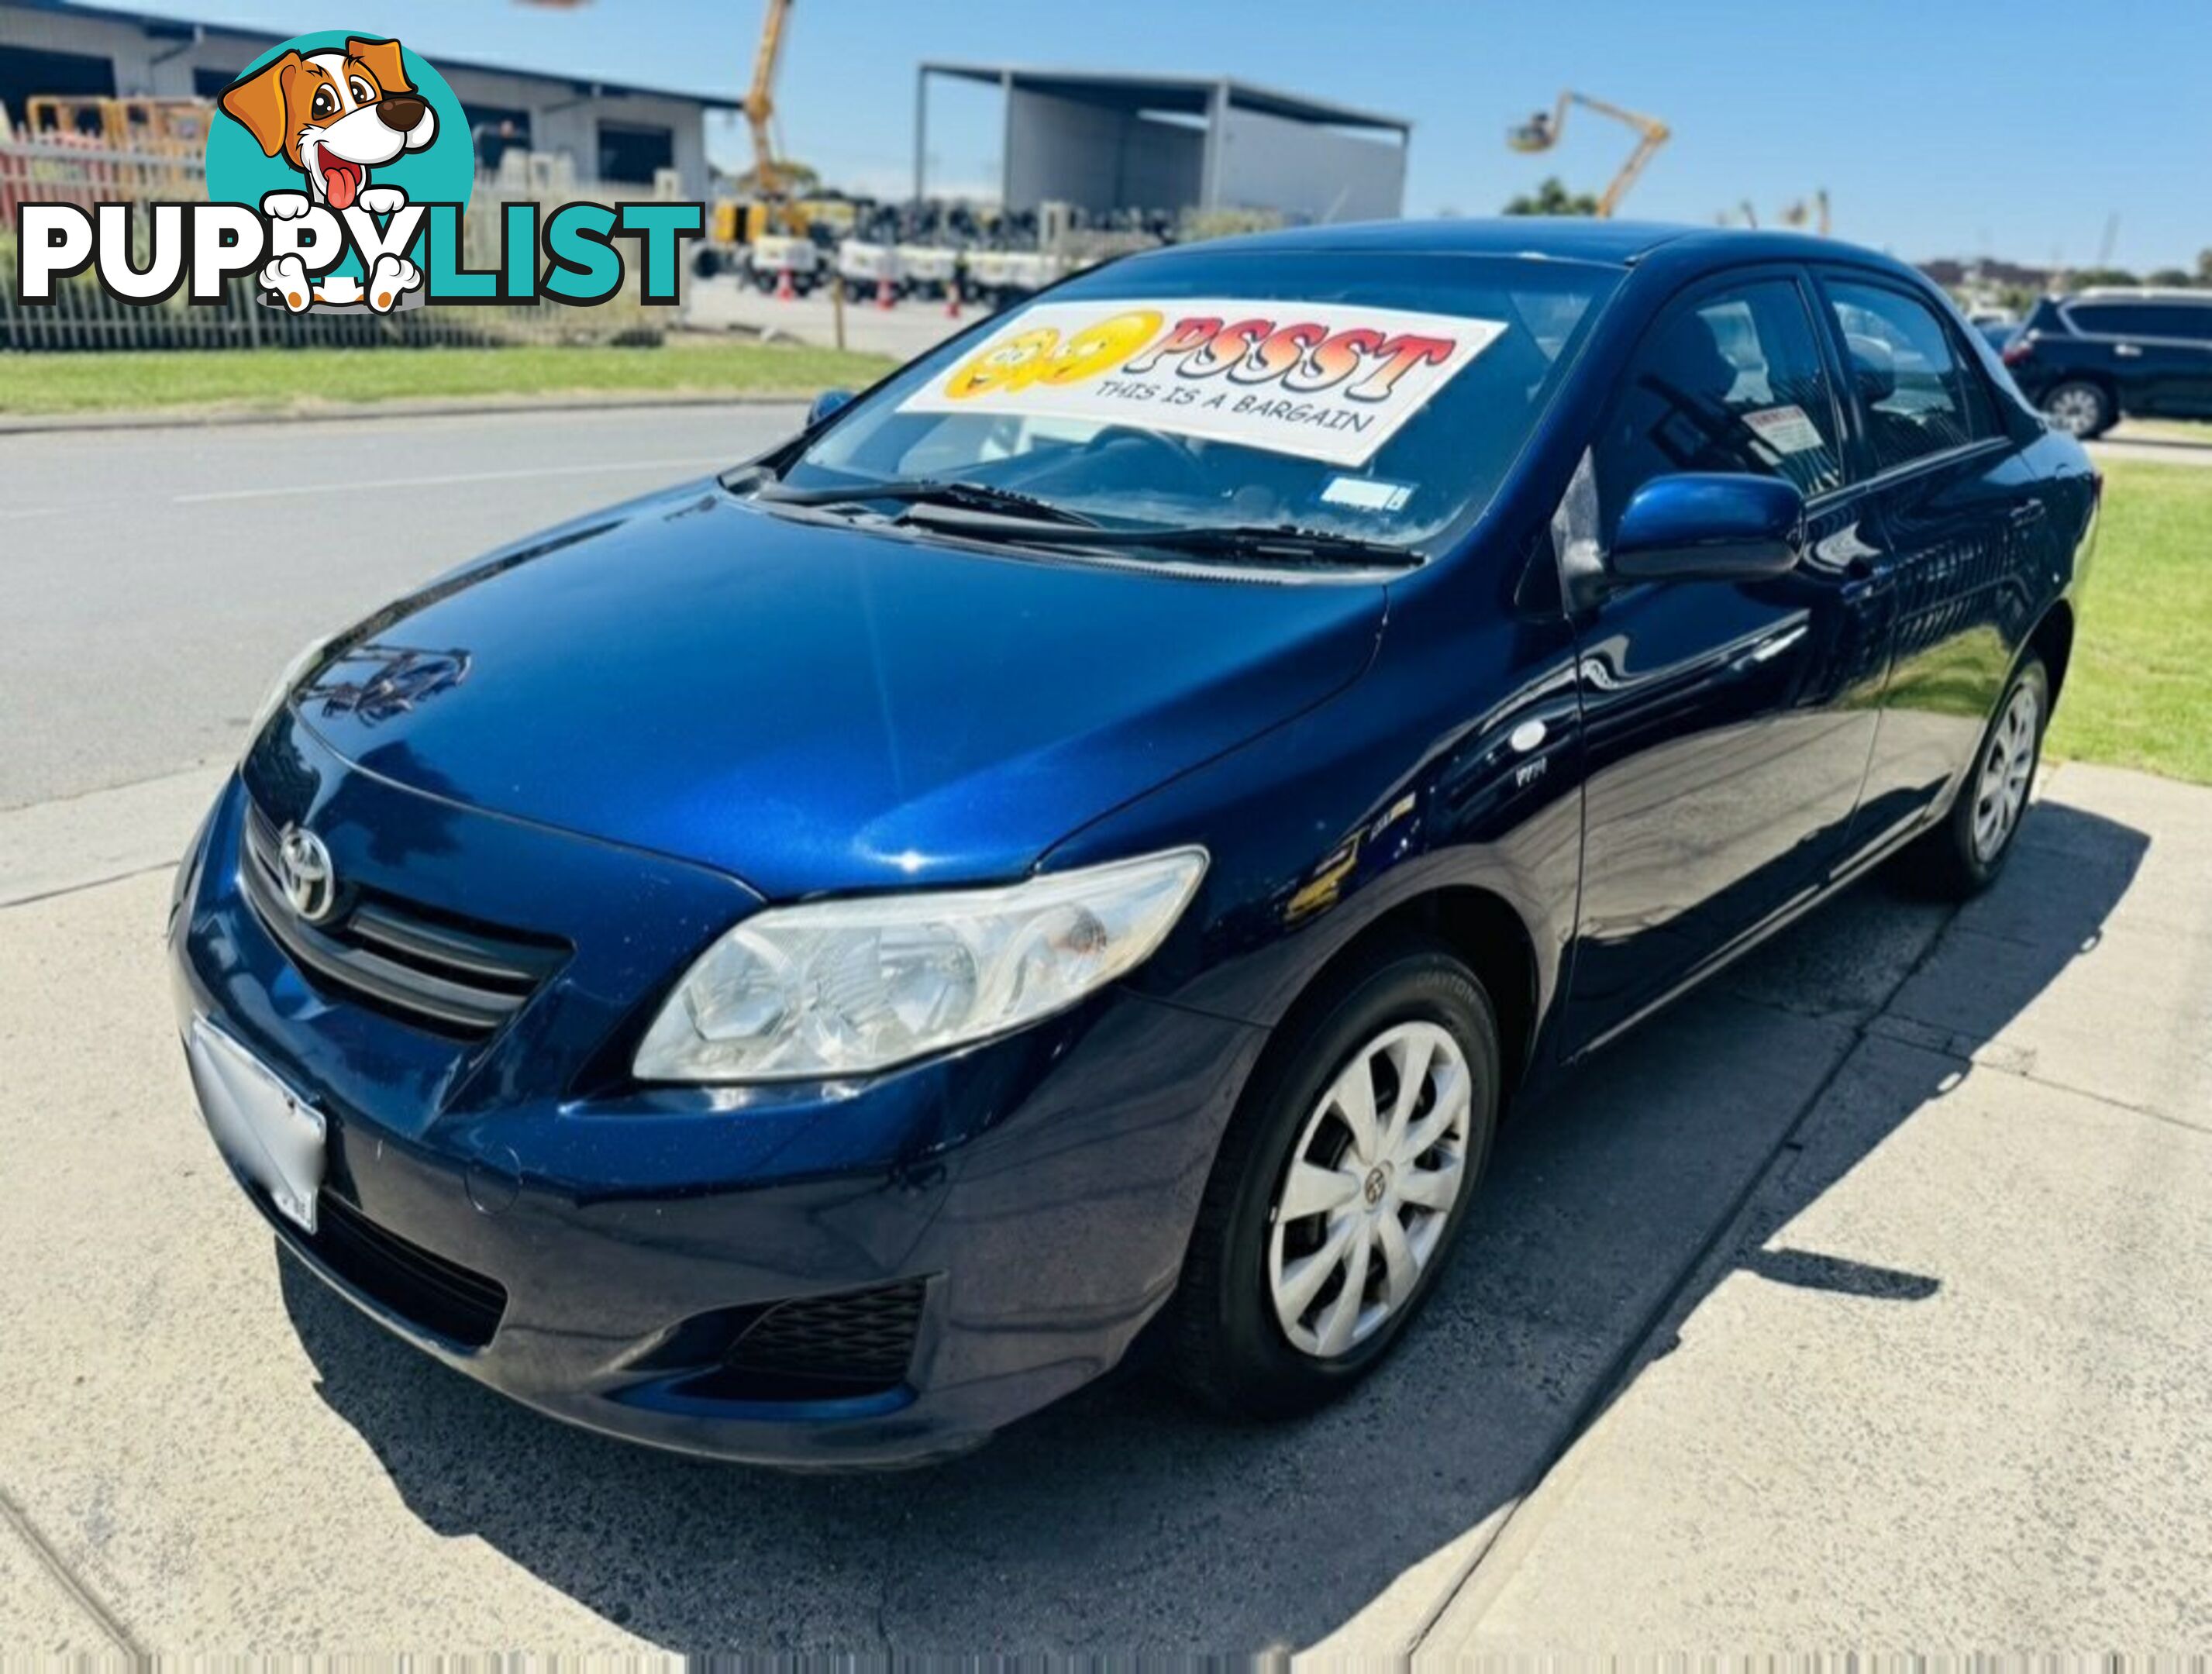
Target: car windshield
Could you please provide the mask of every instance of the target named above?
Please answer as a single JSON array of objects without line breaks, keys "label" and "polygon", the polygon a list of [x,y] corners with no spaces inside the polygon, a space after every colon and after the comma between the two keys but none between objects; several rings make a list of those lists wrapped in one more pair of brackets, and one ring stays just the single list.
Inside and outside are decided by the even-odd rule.
[{"label": "car windshield", "polygon": [[941,483],[963,485],[965,507],[1033,531],[1048,519],[1143,536],[1145,531],[1295,532],[1407,551],[1462,531],[1488,505],[1572,361],[1619,271],[1576,262],[1454,254],[1192,250],[1117,263],[1066,284],[923,359],[849,409],[786,465],[774,491],[815,502],[884,484],[912,501]]}]

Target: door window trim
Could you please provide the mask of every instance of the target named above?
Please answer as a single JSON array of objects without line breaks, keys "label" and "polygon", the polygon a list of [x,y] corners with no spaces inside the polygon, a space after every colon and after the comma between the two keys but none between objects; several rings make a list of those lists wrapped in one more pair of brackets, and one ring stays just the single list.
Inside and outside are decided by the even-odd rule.
[{"label": "door window trim", "polygon": [[[1882,488],[1930,470],[2018,446],[2019,439],[2012,434],[2005,415],[2018,404],[2008,403],[1963,339],[1958,325],[1936,301],[1904,280],[1878,270],[1823,262],[1810,268],[1809,276],[1820,303],[1818,312],[1829,354],[1845,369],[1837,392],[1850,408],[1856,445],[1854,467],[1864,469],[1852,487]],[[1880,465],[1872,449],[1864,407],[1853,384],[1848,389],[1848,348],[1831,286],[1846,283],[1891,293],[1918,305],[1934,318],[1952,351],[1954,365],[1978,380],[1996,431],[1991,434],[1886,466]]]}]

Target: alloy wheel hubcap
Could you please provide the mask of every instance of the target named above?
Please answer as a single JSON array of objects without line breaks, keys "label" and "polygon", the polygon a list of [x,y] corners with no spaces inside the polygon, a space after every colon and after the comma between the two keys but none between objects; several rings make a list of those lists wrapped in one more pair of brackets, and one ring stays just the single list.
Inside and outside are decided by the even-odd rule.
[{"label": "alloy wheel hubcap", "polygon": [[2066,431],[2077,436],[2086,434],[2094,428],[2100,415],[2100,402],[2092,392],[2081,389],[2068,389],[2057,392],[2050,402],[2046,412]]},{"label": "alloy wheel hubcap", "polygon": [[1293,1348],[1317,1358],[1335,1358],[1367,1339],[1413,1298],[1465,1185],[1473,1086],[1464,1054],[1449,1031],[1431,1022],[1392,1026],[1357,1051],[1321,1097],[1302,1131],[1271,1210],[1268,1257],[1269,1291],[1279,1323]]},{"label": "alloy wheel hubcap", "polygon": [[2002,852],[2014,830],[2027,798],[2038,752],[2039,704],[2033,687],[2024,682],[2015,688],[1990,740],[1977,784],[1972,834],[1976,858],[1986,864]]}]

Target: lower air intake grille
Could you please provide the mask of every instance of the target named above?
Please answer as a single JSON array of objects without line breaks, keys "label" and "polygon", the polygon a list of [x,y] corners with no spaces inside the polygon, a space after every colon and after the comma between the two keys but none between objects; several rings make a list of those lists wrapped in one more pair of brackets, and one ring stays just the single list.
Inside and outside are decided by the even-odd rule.
[{"label": "lower air intake grille", "polygon": [[478,1349],[490,1343],[508,1301],[505,1289],[495,1281],[413,1244],[364,1216],[360,1210],[325,1191],[318,1199],[318,1232],[304,1241],[340,1278],[385,1307],[428,1331],[464,1348]]},{"label": "lower air intake grille", "polygon": [[761,1386],[761,1393],[784,1398],[820,1398],[873,1392],[895,1387],[905,1380],[913,1356],[924,1301],[925,1281],[917,1279],[870,1289],[771,1305],[738,1339],[726,1357],[724,1378]]}]

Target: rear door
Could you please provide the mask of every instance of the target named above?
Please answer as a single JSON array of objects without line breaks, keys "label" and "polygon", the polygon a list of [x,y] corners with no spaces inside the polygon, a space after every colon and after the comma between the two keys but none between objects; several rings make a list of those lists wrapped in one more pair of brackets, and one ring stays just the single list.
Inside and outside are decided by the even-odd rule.
[{"label": "rear door", "polygon": [[2152,301],[2096,299],[2068,304],[2064,312],[2075,331],[2108,358],[2124,411],[2136,415],[2188,415],[2212,409],[2212,330],[2198,339],[2186,335],[2197,317],[2212,318],[2212,308]]},{"label": "rear door", "polygon": [[1786,477],[1808,496],[1808,527],[1798,567],[1784,576],[1749,583],[1688,581],[1616,587],[1577,617],[1588,757],[1583,905],[1571,997],[1571,1046],[1585,1046],[1619,1029],[1814,889],[1837,852],[1856,806],[1872,742],[1887,646],[1887,604],[1861,560],[1858,506],[1844,484],[1843,416],[1812,297],[1795,270],[1760,268],[1691,290],[1658,318],[1632,359],[1592,450],[1600,539],[1607,543],[1628,497],[1647,480],[1684,471],[1747,472]]},{"label": "rear door", "polygon": [[2165,410],[2179,416],[2212,417],[2212,301],[2197,302],[2171,301],[2148,305],[2144,311],[2148,334],[2160,349],[2167,385]]},{"label": "rear door", "polygon": [[1842,863],[1890,846],[1936,812],[1972,758],[2007,678],[2032,606],[2027,572],[2049,530],[2050,505],[2002,421],[1997,397],[1952,319],[1905,282],[1855,270],[1825,270],[1819,277],[1838,347],[1847,361],[1855,472],[1863,477],[1872,574],[1892,602],[1895,650],[1863,793]]}]

